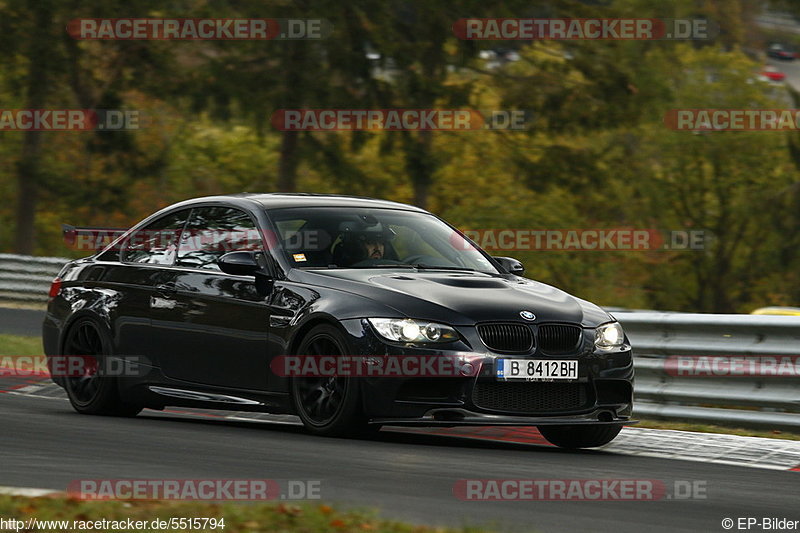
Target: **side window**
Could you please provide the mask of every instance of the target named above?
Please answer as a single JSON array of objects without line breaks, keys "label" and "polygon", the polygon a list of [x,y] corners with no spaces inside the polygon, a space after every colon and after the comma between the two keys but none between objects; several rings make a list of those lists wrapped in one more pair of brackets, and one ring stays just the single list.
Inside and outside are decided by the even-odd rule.
[{"label": "side window", "polygon": [[128,237],[122,246],[121,261],[126,263],[171,265],[175,258],[178,246],[178,239],[191,210],[187,209],[163,217],[138,230]]},{"label": "side window", "polygon": [[256,226],[247,214],[237,209],[224,207],[203,207],[193,209],[190,219],[181,238],[178,254],[177,265],[185,267],[212,270],[219,270],[217,263],[218,258],[230,251],[246,250],[263,250],[260,237]]}]

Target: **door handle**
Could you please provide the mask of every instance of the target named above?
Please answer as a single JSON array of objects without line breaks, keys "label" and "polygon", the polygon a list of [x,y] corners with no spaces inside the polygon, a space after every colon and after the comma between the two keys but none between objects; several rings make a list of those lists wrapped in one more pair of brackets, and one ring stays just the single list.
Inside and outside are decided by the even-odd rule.
[{"label": "door handle", "polygon": [[167,283],[161,284],[155,287],[156,291],[162,296],[168,298],[173,297],[177,292],[177,287],[175,283]]}]

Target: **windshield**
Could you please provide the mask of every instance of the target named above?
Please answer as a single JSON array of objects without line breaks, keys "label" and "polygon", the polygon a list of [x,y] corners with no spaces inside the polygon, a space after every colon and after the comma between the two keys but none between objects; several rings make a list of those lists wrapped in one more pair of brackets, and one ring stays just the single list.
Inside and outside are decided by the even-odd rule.
[{"label": "windshield", "polygon": [[498,272],[484,254],[444,222],[429,214],[392,209],[315,207],[272,210],[268,212],[277,230],[279,250],[294,268],[409,268],[478,271],[497,274]]}]

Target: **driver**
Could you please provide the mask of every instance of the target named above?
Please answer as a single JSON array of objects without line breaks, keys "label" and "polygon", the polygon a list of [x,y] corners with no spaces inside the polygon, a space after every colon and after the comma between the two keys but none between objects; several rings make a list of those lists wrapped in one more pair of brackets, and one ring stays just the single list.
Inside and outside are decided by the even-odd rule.
[{"label": "driver", "polygon": [[334,250],[334,262],[342,266],[350,266],[368,260],[380,260],[386,258],[387,244],[394,232],[389,228],[384,228],[382,224],[376,222],[370,226],[353,228],[347,224],[341,234],[341,244]]},{"label": "driver", "polygon": [[362,241],[363,248],[365,258],[370,259],[383,259],[385,252],[385,240],[382,233],[378,235],[366,235]]}]

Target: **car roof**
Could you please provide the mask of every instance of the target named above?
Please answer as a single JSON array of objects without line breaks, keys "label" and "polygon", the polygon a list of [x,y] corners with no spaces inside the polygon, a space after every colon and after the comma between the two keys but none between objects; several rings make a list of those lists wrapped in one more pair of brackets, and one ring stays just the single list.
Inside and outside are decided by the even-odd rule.
[{"label": "car roof", "polygon": [[251,193],[245,192],[240,194],[212,196],[196,198],[176,204],[170,207],[181,207],[188,206],[198,203],[229,203],[234,205],[254,202],[267,209],[297,208],[310,207],[383,208],[413,211],[426,213],[428,212],[415,206],[396,202],[366,197],[351,196],[330,194],[306,193]]}]

